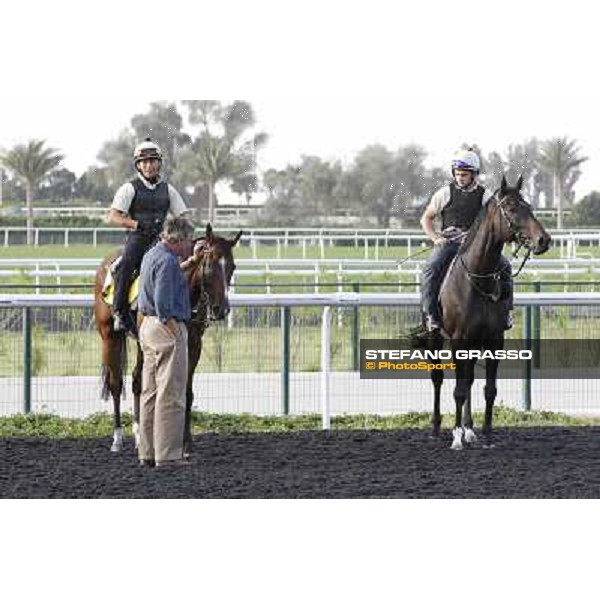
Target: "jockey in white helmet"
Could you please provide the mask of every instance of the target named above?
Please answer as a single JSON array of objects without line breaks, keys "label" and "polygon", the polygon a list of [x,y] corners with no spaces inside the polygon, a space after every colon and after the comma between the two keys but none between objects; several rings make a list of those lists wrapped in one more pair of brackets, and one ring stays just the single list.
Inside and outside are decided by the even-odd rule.
[{"label": "jockey in white helmet", "polygon": [[[439,330],[442,325],[438,302],[439,290],[447,269],[459,248],[463,233],[467,231],[475,220],[481,208],[492,196],[478,181],[481,165],[479,155],[472,149],[457,151],[451,162],[452,182],[435,193],[423,214],[420,222],[423,230],[434,243],[434,251],[424,266],[421,277],[422,308],[425,318],[425,326],[428,331]],[[512,307],[512,289],[511,266],[506,258],[502,256],[502,282],[504,286],[504,295],[511,300],[507,303],[507,316],[505,326],[508,330],[512,325],[512,318],[510,314]],[[435,221],[441,218],[441,229],[436,228]]]},{"label": "jockey in white helmet", "polygon": [[163,154],[159,146],[148,137],[134,148],[133,159],[136,175],[132,180],[124,184],[117,190],[107,219],[110,224],[124,227],[129,230],[115,286],[114,311],[114,330],[125,330],[135,335],[136,331],[135,322],[128,306],[127,298],[129,286],[132,276],[139,269],[144,253],[156,243],[164,222],[168,214],[174,217],[180,217],[189,210],[177,190],[161,178],[160,172],[163,162]]}]

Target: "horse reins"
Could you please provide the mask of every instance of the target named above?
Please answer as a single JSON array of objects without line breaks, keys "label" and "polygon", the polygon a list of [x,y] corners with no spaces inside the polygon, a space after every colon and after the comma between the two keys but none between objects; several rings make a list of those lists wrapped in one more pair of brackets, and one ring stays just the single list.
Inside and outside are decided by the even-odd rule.
[{"label": "horse reins", "polygon": [[[200,281],[200,292],[198,301],[191,310],[192,314],[191,322],[196,322],[206,328],[210,324],[210,319],[208,314],[210,301],[210,298],[204,282],[204,271],[205,263],[210,251],[210,247],[206,247],[202,249],[201,256],[198,260],[193,260],[192,263],[196,265],[196,275]],[[204,315],[201,314],[200,308],[203,304],[207,307]]]},{"label": "horse reins", "polygon": [[[499,300],[501,294],[500,289],[500,280],[502,268],[491,273],[485,274],[479,274],[471,272],[465,263],[462,254],[458,254],[461,264],[465,270],[470,281],[474,288],[483,296],[495,302]],[[519,276],[527,261],[530,257],[532,251],[531,247],[518,239],[517,235],[519,231],[518,228],[510,218],[504,209],[503,205],[508,197],[508,194],[500,201],[495,193],[493,198],[502,215],[508,224],[509,228],[509,232],[516,241],[518,245],[513,253],[513,257],[516,258],[521,248],[526,245],[527,251],[517,271],[513,276],[511,273],[511,278],[514,279]],[[496,283],[496,293],[488,293],[481,289],[476,283],[475,279],[488,279],[493,278]]]},{"label": "horse reins", "polygon": [[[399,266],[415,257],[420,255],[426,252],[430,252],[434,247],[427,247],[417,252],[412,254],[396,263],[398,267]],[[461,232],[454,236],[445,239],[449,242],[454,242],[463,238],[467,235],[467,232]]]}]

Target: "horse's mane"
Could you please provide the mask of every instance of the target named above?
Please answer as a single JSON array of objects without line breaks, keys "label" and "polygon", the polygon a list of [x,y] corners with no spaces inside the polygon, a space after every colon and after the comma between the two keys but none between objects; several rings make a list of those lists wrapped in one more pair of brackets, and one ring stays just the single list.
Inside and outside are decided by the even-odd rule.
[{"label": "horse's mane", "polygon": [[481,208],[468,231],[466,236],[459,249],[458,254],[461,254],[467,251],[475,238],[478,231],[483,221],[487,218],[490,207],[497,195],[496,191]]}]

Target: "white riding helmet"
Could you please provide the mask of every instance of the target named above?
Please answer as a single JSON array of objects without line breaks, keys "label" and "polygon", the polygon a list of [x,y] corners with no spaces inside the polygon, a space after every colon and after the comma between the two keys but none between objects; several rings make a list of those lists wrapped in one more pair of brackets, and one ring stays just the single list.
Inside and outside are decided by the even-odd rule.
[{"label": "white riding helmet", "polygon": [[473,150],[469,149],[470,150],[462,150],[456,153],[452,161],[452,174],[454,175],[455,169],[459,169],[473,172],[474,174],[478,174],[480,170],[480,160],[477,154]]},{"label": "white riding helmet", "polygon": [[145,159],[154,159],[163,160],[163,155],[161,150],[159,146],[155,143],[148,137],[135,148],[133,157],[135,166],[138,162]]}]

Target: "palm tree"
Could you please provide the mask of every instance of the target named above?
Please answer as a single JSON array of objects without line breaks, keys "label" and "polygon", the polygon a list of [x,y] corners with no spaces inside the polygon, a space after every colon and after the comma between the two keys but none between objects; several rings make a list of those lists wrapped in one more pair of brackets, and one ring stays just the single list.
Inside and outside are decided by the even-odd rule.
[{"label": "palm tree", "polygon": [[571,140],[566,137],[555,138],[545,141],[542,145],[539,157],[539,165],[541,170],[549,174],[552,178],[553,203],[557,210],[557,228],[561,229],[563,225],[563,193],[566,187],[573,186],[579,175],[579,166],[589,158],[579,156],[580,150],[575,139]]},{"label": "palm tree", "polygon": [[192,172],[194,176],[208,187],[209,213],[209,222],[215,223],[215,205],[214,190],[216,183],[224,179],[247,179],[249,172],[255,170],[256,150],[266,142],[267,136],[263,133],[256,133],[251,136],[247,135],[248,130],[254,127],[255,121],[253,110],[249,103],[242,101],[236,101],[227,106],[222,106],[217,100],[189,100],[182,103],[188,107],[190,123],[202,126],[198,136],[193,142],[190,150],[182,160]]},{"label": "palm tree", "polygon": [[0,154],[0,162],[7,168],[13,172],[16,177],[22,180],[25,185],[26,195],[27,221],[27,245],[33,245],[33,203],[35,190],[40,181],[52,170],[58,166],[64,157],[54,149],[45,147],[45,140],[31,140],[25,144],[18,144],[8,151]]}]

